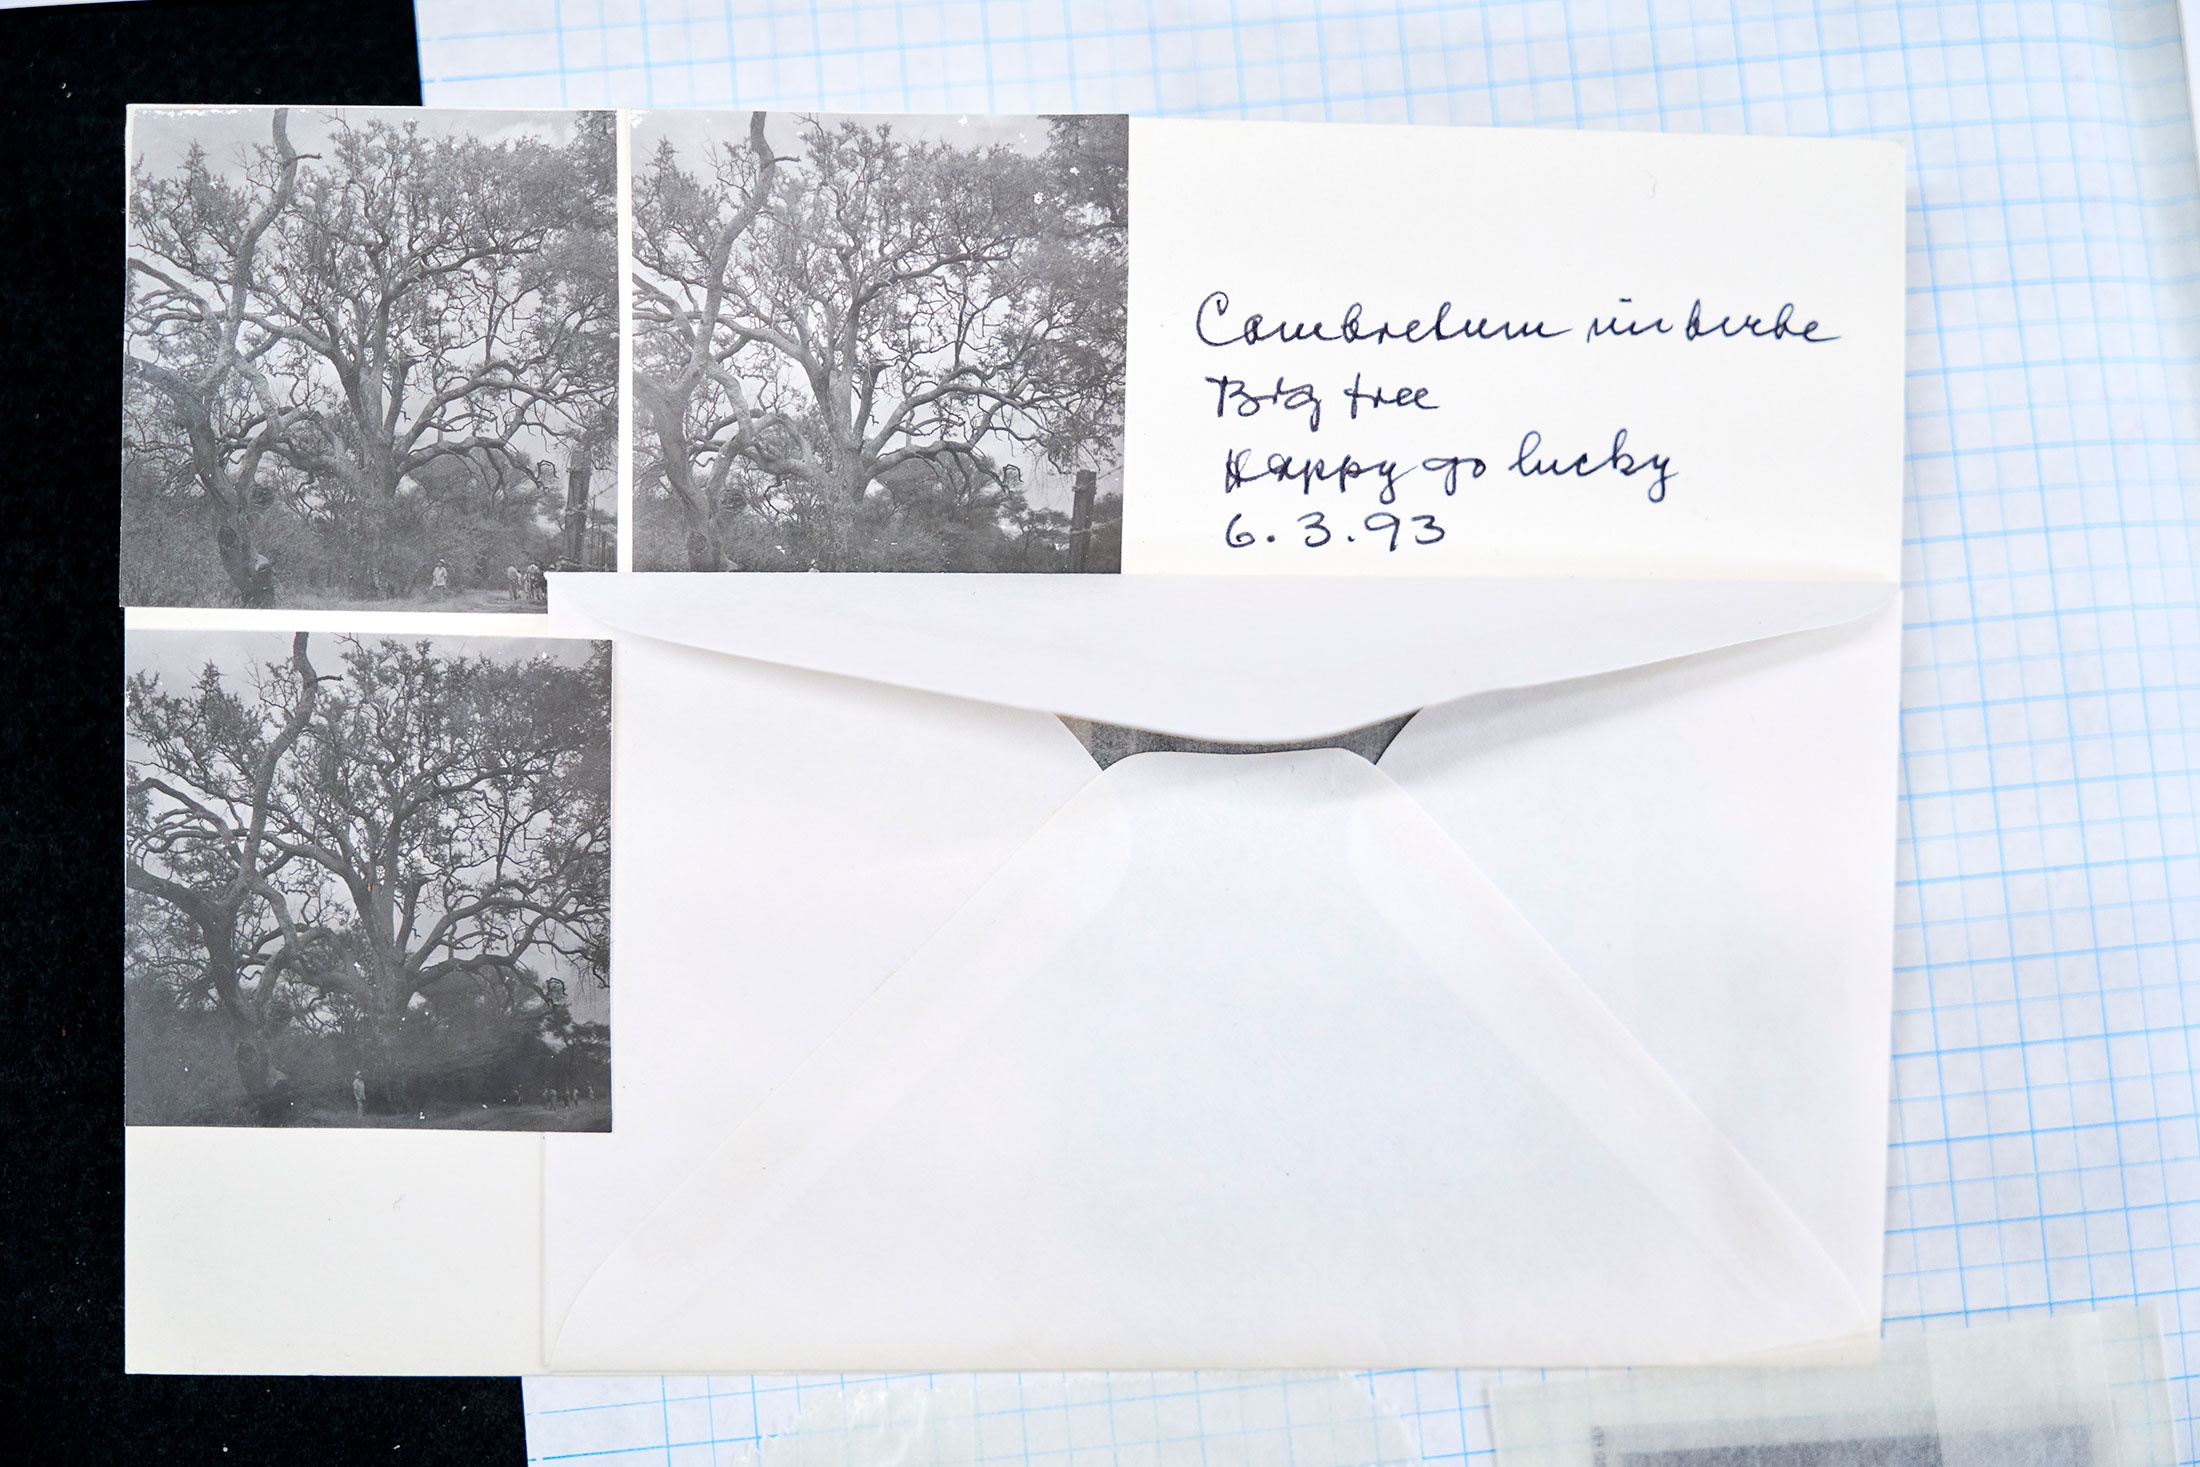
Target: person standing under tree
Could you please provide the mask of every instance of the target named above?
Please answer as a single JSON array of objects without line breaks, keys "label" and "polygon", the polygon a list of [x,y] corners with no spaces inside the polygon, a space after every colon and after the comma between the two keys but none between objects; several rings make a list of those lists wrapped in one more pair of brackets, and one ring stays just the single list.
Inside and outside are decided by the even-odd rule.
[{"label": "person standing under tree", "polygon": [[244,600],[247,607],[265,609],[273,607],[275,574],[272,559],[263,552],[255,555],[247,592]]},{"label": "person standing under tree", "polygon": [[366,1089],[361,1072],[355,1071],[351,1086],[355,1105],[355,1112],[357,1117],[363,1119],[364,1115],[364,1104]]},{"label": "person standing under tree", "polygon": [[439,558],[432,572],[431,587],[438,594],[446,593],[449,589],[450,571],[447,561]]}]

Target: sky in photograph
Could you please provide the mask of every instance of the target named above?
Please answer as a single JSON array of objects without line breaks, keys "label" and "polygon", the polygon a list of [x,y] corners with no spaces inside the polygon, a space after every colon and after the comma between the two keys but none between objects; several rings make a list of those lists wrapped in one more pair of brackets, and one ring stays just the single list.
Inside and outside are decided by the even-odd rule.
[{"label": "sky in photograph", "polygon": [[[125,671],[157,673],[164,691],[179,695],[195,685],[205,664],[211,660],[222,672],[224,685],[239,695],[249,693],[253,674],[273,662],[287,665],[291,654],[292,632],[229,630],[132,630],[125,636]],[[580,639],[409,635],[397,639],[409,645],[426,640],[440,656],[488,657],[503,663],[542,656],[575,667],[585,662],[592,644]],[[308,654],[319,673],[342,673],[343,636],[316,632],[309,641]],[[385,639],[385,633],[360,638],[371,645]]]},{"label": "sky in photograph", "polygon": [[[240,178],[256,147],[272,146],[272,107],[189,108],[140,108],[131,111],[129,154],[133,167],[143,164],[156,173],[171,172],[183,162],[194,142],[205,149],[210,169],[223,178]],[[292,145],[302,154],[324,151],[338,118],[358,127],[374,119],[415,126],[427,137],[474,136],[491,143],[533,137],[560,147],[573,139],[576,113],[445,109],[291,107],[286,130]]]},{"label": "sky in photograph", "polygon": [[[767,114],[766,137],[776,154],[799,155],[803,122],[811,117],[829,126],[850,120],[865,126],[890,123],[901,136],[923,140],[944,140],[963,147],[1003,146],[1032,157],[1044,152],[1050,137],[1046,118],[1039,116],[996,116],[980,114],[862,114],[775,112]],[[669,140],[685,166],[694,167],[712,144],[746,147],[751,112],[684,110],[642,112],[634,118],[633,155],[638,161],[653,153],[661,141]]]}]

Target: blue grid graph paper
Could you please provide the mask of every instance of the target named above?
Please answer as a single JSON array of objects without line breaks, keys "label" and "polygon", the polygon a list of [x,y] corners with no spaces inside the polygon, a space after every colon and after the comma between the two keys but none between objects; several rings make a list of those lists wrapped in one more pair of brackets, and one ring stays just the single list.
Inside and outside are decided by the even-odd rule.
[{"label": "blue grid graph paper", "polygon": [[[438,104],[725,105],[882,110],[1118,110],[1223,116],[1879,136],[1904,142],[1910,161],[1906,656],[1897,1005],[1886,1293],[1891,1332],[2138,1299],[2161,1309],[2183,1460],[2193,1462],[2200,1323],[2200,1167],[2190,1018],[2200,1003],[2200,830],[2193,766],[2200,716],[2200,610],[2190,484],[2200,480],[2195,314],[2200,305],[2200,189],[2175,0],[1867,4],[1626,0],[1448,6],[1405,0],[1202,0],[1197,3],[872,3],[868,0],[418,0],[426,99]],[[837,1382],[723,1380],[535,1383],[530,1424],[542,1458],[601,1450],[609,1461],[733,1461],[790,1419],[793,1400]],[[1362,1378],[1409,1423],[1428,1459],[1487,1456],[1480,1378],[1425,1371]]]}]

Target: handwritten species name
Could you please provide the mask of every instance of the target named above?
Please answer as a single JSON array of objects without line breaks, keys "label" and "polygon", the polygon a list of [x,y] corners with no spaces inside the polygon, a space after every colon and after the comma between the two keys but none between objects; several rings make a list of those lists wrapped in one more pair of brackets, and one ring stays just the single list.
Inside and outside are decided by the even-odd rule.
[{"label": "handwritten species name", "polygon": [[[1752,338],[1823,344],[1841,339],[1825,330],[1815,318],[1798,323],[1793,302],[1783,303],[1768,319],[1754,313],[1725,314],[1716,321],[1707,320],[1701,298],[1693,301],[1682,328],[1684,340]],[[1671,334],[1676,328],[1663,317],[1623,320],[1616,312],[1602,318],[1592,317],[1587,326],[1585,340],[1592,342],[1608,337],[1628,338]],[[1631,298],[1619,297],[1619,304],[1632,304]]]},{"label": "handwritten species name", "polygon": [[[1556,326],[1543,319],[1515,319],[1461,314],[1454,320],[1455,303],[1445,300],[1426,318],[1369,320],[1364,304],[1353,301],[1337,318],[1272,318],[1264,312],[1249,312],[1232,325],[1230,295],[1220,289],[1208,292],[1195,311],[1194,330],[1200,341],[1210,347],[1321,343],[1370,346],[1476,341],[1554,340],[1574,334],[1572,327]],[[1729,311],[1712,319],[1701,298],[1696,298],[1678,328],[1663,316],[1624,319],[1617,313],[1591,317],[1582,335],[1585,342],[1669,335],[1678,330],[1685,341],[1750,339],[1822,345],[1842,339],[1814,319],[1800,319],[1794,302],[1783,302],[1769,314]],[[1632,297],[1619,297],[1619,304],[1632,304]]]},{"label": "handwritten species name", "polygon": [[1550,326],[1547,322],[1465,316],[1453,319],[1454,304],[1442,301],[1429,319],[1413,318],[1401,323],[1367,320],[1363,304],[1352,302],[1337,319],[1271,319],[1259,312],[1246,315],[1236,327],[1229,326],[1230,298],[1225,291],[1213,290],[1202,300],[1195,316],[1195,329],[1201,341],[1211,347],[1320,342],[1365,345],[1479,340],[1555,339],[1570,334],[1570,328]]}]

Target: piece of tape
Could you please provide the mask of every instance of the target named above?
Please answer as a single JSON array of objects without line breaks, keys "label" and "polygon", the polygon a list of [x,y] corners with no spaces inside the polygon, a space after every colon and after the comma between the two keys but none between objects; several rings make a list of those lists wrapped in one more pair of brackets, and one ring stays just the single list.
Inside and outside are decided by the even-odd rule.
[{"label": "piece of tape", "polygon": [[2151,1306],[2042,1316],[1888,1338],[1875,1365],[1857,1366],[1650,1370],[1604,1373],[1492,1389],[1491,1409],[1498,1467],[2061,1467],[2174,1467],[2177,1461],[2159,1325]]}]

